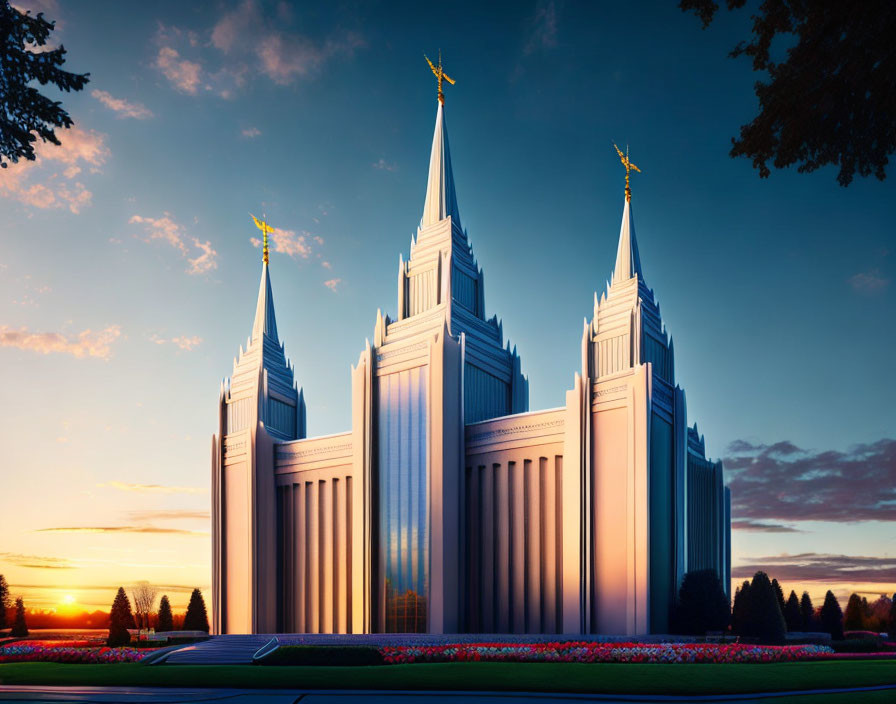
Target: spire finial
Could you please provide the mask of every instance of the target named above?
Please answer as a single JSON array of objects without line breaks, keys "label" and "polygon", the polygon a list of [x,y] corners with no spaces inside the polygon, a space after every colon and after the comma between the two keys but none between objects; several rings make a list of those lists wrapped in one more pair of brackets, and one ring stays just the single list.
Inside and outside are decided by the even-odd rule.
[{"label": "spire finial", "polygon": [[263,233],[263,264],[268,266],[269,260],[268,232],[273,232],[273,228],[266,223],[266,216],[263,215],[263,218],[260,222],[255,216],[250,213],[250,214],[255,224]]},{"label": "spire finial", "polygon": [[630,175],[631,169],[640,173],[642,172],[635,164],[630,161],[629,156],[628,144],[625,153],[620,150],[618,146],[614,144],[614,147],[620,159],[626,170],[625,191],[625,197],[627,202],[631,202]]},{"label": "spire finial", "polygon": [[435,66],[424,53],[424,58],[425,58],[437,80],[438,99],[440,103],[444,105],[445,100],[443,91],[442,90],[442,79],[453,85],[455,84],[455,80],[446,74],[443,70],[441,58],[441,52],[439,49],[438,60],[438,66]]}]

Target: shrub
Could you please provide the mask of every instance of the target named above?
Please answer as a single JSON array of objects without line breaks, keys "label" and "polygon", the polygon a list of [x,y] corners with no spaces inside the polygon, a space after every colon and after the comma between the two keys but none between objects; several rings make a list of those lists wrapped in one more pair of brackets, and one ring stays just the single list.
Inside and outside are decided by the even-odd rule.
[{"label": "shrub", "polygon": [[749,618],[749,593],[750,583],[746,579],[741,586],[736,589],[732,609],[732,628],[735,633],[743,636],[745,626]]},{"label": "shrub", "polygon": [[679,593],[674,616],[674,623],[677,632],[684,634],[703,635],[708,631],[723,631],[727,629],[730,618],[730,607],[717,573],[712,569],[689,572],[685,574]]},{"label": "shrub", "polygon": [[0,576],[0,630],[7,628],[7,611],[10,606],[9,588],[5,578],[1,573]]},{"label": "shrub", "polygon": [[862,600],[855,592],[849,597],[846,609],[844,614],[843,625],[843,630],[862,630],[864,627],[864,610]]},{"label": "shrub", "polygon": [[815,630],[815,626],[814,607],[808,592],[804,591],[801,598],[800,603],[801,629],[804,631],[811,631]]}]

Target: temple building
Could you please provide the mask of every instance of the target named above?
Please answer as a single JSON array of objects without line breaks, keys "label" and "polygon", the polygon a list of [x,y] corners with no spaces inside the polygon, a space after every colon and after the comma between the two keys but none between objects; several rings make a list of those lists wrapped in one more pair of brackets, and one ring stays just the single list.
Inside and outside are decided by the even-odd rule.
[{"label": "temple building", "polygon": [[251,334],[219,392],[218,434],[212,440],[213,630],[218,633],[369,633],[374,632],[627,634],[666,633],[682,575],[696,569],[715,569],[726,591],[730,588],[730,500],[720,463],[706,459],[703,438],[688,424],[684,391],[675,383],[673,343],[662,322],[658,303],[643,274],[635,232],[628,173],[635,166],[620,152],[627,175],[615,268],[582,333],[580,369],[560,408],[529,411],[527,382],[515,347],[504,340],[501,322],[484,309],[484,278],[461,222],[452,168],[439,64],[439,93],[422,216],[406,260],[399,261],[395,318],[377,312],[373,337],[351,369],[351,427],[344,433],[307,439],[305,401],[278,335],[267,249],[267,224],[260,285]]}]

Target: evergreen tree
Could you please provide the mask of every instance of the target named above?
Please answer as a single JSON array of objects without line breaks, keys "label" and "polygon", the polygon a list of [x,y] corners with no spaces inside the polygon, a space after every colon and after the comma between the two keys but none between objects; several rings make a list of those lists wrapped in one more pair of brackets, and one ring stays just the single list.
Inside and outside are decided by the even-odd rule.
[{"label": "evergreen tree", "polygon": [[160,601],[157,626],[156,630],[159,632],[165,632],[173,630],[173,615],[167,595],[163,595]]},{"label": "evergreen tree", "polygon": [[896,640],[896,593],[893,593],[889,615],[889,620],[888,635],[891,640]]},{"label": "evergreen tree", "polygon": [[119,587],[110,612],[110,624],[108,641],[108,645],[113,646],[127,645],[130,641],[130,635],[127,629],[136,627],[129,600],[123,587]]},{"label": "evergreen tree", "polygon": [[864,627],[864,612],[862,600],[855,592],[849,597],[843,620],[843,629],[848,631],[855,630],[862,630]]},{"label": "evergreen tree", "polygon": [[15,617],[12,629],[11,630],[10,635],[16,637],[26,637],[29,633],[26,621],[26,615],[23,597],[17,597],[15,604]]},{"label": "evergreen tree", "polygon": [[743,635],[745,625],[749,617],[748,611],[749,605],[749,593],[750,583],[746,579],[740,587],[736,589],[735,595],[732,608],[732,628],[733,632],[739,635]]},{"label": "evergreen tree", "polygon": [[0,630],[7,628],[7,611],[10,606],[9,588],[4,575],[0,574]]},{"label": "evergreen tree", "polygon": [[59,145],[54,128],[71,128],[73,122],[60,103],[44,96],[33,85],[34,81],[43,85],[52,84],[62,91],[81,91],[88,81],[88,74],[79,75],[62,70],[66,52],[63,46],[43,51],[56,24],[44,19],[41,12],[34,17],[11,6],[8,0],[0,0],[0,100],[0,167],[7,168],[7,160],[16,163],[20,158],[35,160],[34,144],[37,139]]},{"label": "evergreen tree", "polygon": [[814,630],[815,626],[814,611],[814,607],[808,592],[804,591],[801,598],[800,604],[801,630],[806,632]]},{"label": "evergreen tree", "polygon": [[748,616],[743,628],[743,635],[754,638],[764,643],[783,643],[785,639],[786,628],[774,589],[766,573],[758,571],[754,576],[749,589],[749,599]]},{"label": "evergreen tree", "polygon": [[823,631],[830,633],[833,639],[839,640],[843,639],[842,611],[837,599],[832,592],[828,590],[821,610],[820,617],[821,627]]},{"label": "evergreen tree", "polygon": [[709,569],[685,573],[679,593],[675,611],[674,622],[677,631],[684,634],[703,635],[709,631],[726,631],[730,618],[730,607],[718,576],[715,570]]},{"label": "evergreen tree", "polygon": [[802,621],[800,611],[800,602],[794,590],[792,590],[786,603],[784,611],[785,622],[788,631],[800,631],[802,628]]},{"label": "evergreen tree", "polygon": [[785,606],[785,601],[783,591],[780,585],[776,579],[772,579],[771,584],[776,596],[781,613],[784,614]]},{"label": "evergreen tree", "polygon": [[206,607],[201,592],[198,588],[194,588],[191,595],[183,625],[183,630],[188,631],[202,631],[208,633],[210,629],[208,621]]}]

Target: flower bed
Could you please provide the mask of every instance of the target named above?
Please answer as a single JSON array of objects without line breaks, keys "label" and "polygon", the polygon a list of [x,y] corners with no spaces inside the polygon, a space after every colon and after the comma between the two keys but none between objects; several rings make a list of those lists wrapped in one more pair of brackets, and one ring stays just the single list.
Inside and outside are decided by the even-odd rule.
[{"label": "flower bed", "polygon": [[91,664],[114,663],[125,663],[138,662],[154,650],[147,649],[96,647],[73,647],[69,645],[58,645],[61,641],[32,641],[8,645],[0,648],[0,663],[23,662],[46,662]]},{"label": "flower bed", "polygon": [[788,662],[811,659],[829,658],[835,654],[830,647],[814,645],[772,646],[733,644],[666,643],[660,644],[571,642],[525,644],[513,643],[484,643],[450,644],[434,646],[398,646],[380,647],[385,664],[398,664],[424,662],[494,661],[531,662],[630,663],[745,663]]}]

